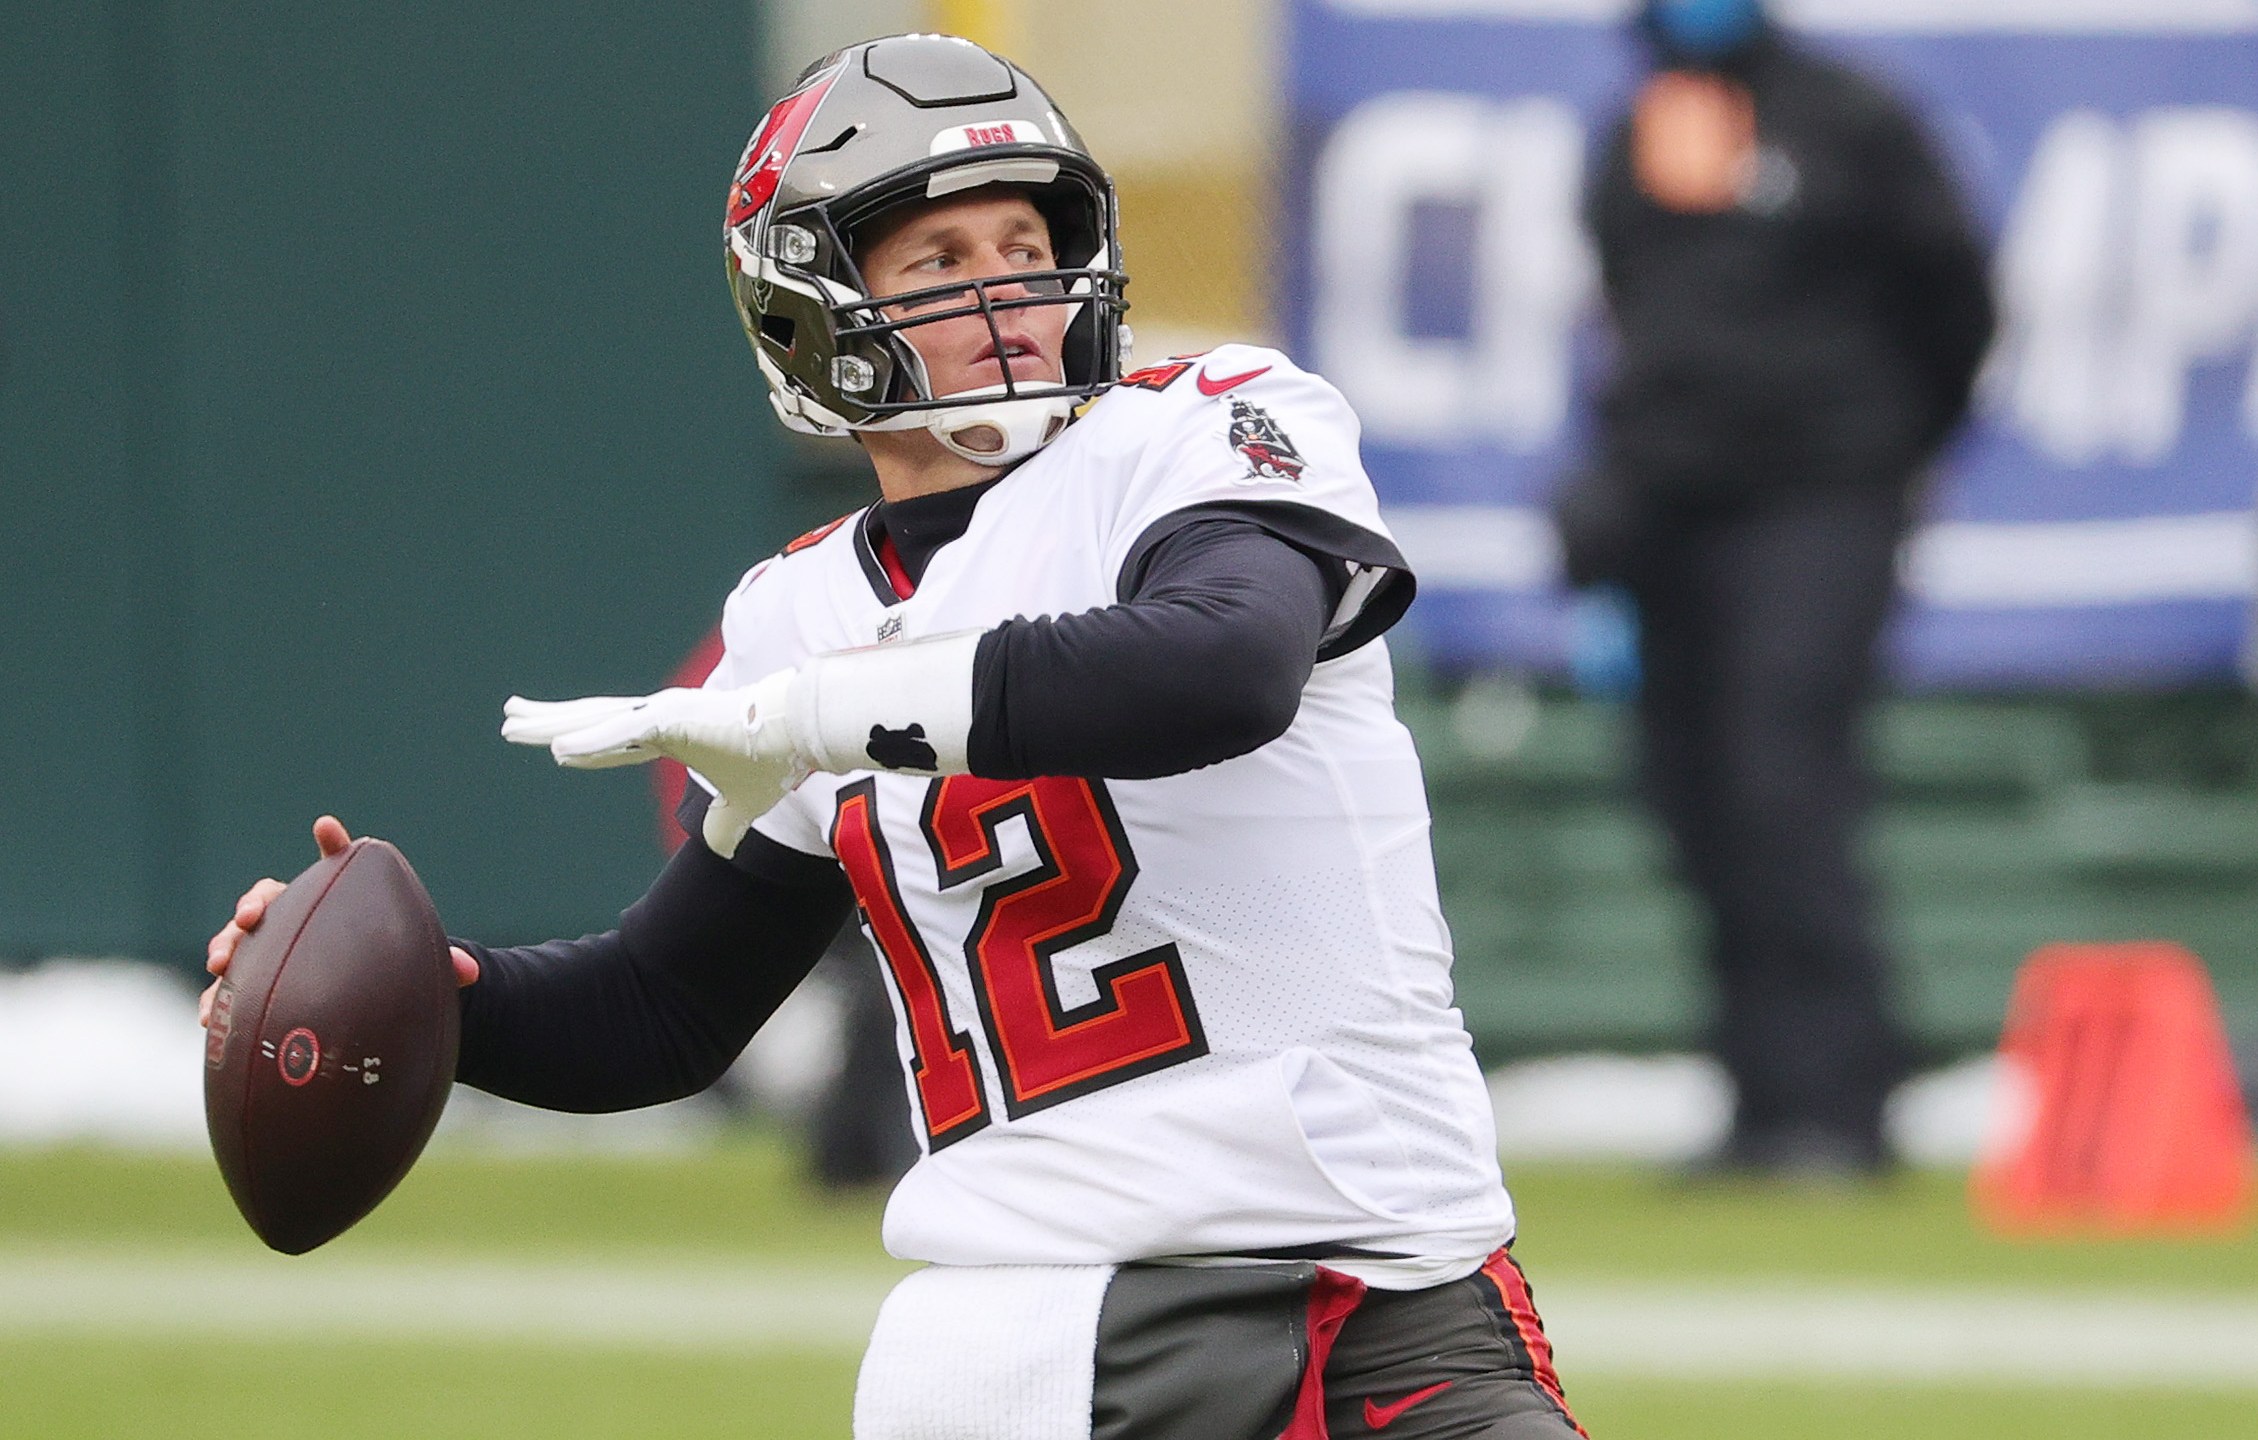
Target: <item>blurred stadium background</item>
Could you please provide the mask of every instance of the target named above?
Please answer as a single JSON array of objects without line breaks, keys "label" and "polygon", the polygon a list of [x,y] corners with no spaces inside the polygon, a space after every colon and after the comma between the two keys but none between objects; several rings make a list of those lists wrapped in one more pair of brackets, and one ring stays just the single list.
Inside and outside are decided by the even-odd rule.
[{"label": "blurred stadium background", "polygon": [[259,1253],[202,1155],[190,998],[203,940],[248,880],[301,866],[317,810],[401,844],[457,931],[506,941],[604,928],[659,863],[655,805],[640,775],[556,776],[493,738],[500,697],[656,687],[696,648],[746,563],[864,499],[856,466],[777,432],[719,283],[719,196],[747,131],[803,59],[862,35],[929,26],[983,38],[1042,76],[1119,177],[1141,355],[1251,335],[1286,344],[1348,390],[1424,596],[1395,649],[1426,764],[1464,1008],[1498,1081],[1508,1164],[1571,1392],[1595,1436],[2258,1434],[2258,1245],[2245,1238],[2030,1245],[1981,1235],[1960,1198],[2012,974],[2032,947],[2054,939],[2177,939],[2210,966],[2248,1073],[2258,1055],[2258,716],[2248,695],[2258,563],[2258,0],[1799,0],[1783,12],[1922,98],[1994,231],[2009,317],[1980,424],[1940,474],[1892,643],[1897,690],[1873,738],[1886,800],[1872,842],[1932,1075],[1904,1098],[1899,1133],[1936,1166],[1876,1194],[1688,1190],[1646,1161],[1693,1153],[1721,1124],[1688,906],[1625,791],[1605,617],[1566,602],[1535,507],[1576,449],[1590,284],[1572,207],[1586,131],[1628,74],[1611,0],[689,0],[667,7],[12,0],[0,14],[0,562],[12,617],[0,750],[0,1435],[393,1435],[843,1435],[855,1350],[887,1276],[872,1199],[810,1190],[788,1138],[824,1023],[819,996],[754,1059],[755,1118],[695,1104],[640,1118],[545,1124],[467,1096],[428,1161],[373,1221],[307,1262]]}]

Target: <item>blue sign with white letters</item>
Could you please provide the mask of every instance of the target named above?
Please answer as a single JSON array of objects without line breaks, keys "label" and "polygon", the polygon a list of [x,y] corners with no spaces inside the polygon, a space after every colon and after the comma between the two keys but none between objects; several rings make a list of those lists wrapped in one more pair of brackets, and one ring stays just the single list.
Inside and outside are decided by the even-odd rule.
[{"label": "blue sign with white letters", "polygon": [[[2003,327],[1985,376],[1978,420],[1945,458],[1903,562],[1905,606],[1890,643],[1900,679],[1930,686],[2174,685],[2234,679],[2245,670],[2258,551],[2258,0],[1800,0],[1774,6],[1806,39],[1882,77],[1921,108],[1995,241]],[[1542,500],[1583,453],[1586,402],[1601,366],[1593,260],[1577,219],[1586,157],[1641,75],[1622,0],[1293,0],[1290,54],[1291,226],[1281,305],[1296,352],[1343,389],[1365,423],[1365,458],[1423,590],[1411,623],[1445,664],[1564,670],[1572,630]]]}]

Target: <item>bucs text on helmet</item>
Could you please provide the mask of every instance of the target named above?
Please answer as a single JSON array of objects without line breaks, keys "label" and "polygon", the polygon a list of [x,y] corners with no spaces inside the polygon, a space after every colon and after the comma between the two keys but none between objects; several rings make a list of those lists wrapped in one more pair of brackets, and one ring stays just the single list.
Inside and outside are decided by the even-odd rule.
[{"label": "bucs text on helmet", "polygon": [[[802,433],[840,435],[854,430],[927,428],[951,451],[988,465],[1015,461],[1056,437],[1079,402],[1118,380],[1129,349],[1112,182],[1044,92],[1019,68],[967,40],[915,33],[859,43],[817,62],[767,115],[745,150],[732,186],[725,232],[730,282],[737,310],[785,425]],[[960,193],[986,184],[1019,187],[1049,224],[1056,269],[941,285],[885,300],[922,303],[912,319],[891,319],[869,293],[854,256],[856,232],[896,206]],[[935,396],[923,362],[904,331],[930,322],[978,313],[997,337],[997,312],[1031,306],[1067,306],[1063,378],[1055,382],[1013,379],[958,394]]]}]

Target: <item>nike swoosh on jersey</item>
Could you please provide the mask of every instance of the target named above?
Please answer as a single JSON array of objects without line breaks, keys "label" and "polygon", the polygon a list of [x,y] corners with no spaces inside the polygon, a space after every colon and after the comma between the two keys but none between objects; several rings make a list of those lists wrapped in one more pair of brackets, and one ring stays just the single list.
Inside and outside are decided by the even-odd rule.
[{"label": "nike swoosh on jersey", "polygon": [[1367,1426],[1374,1430],[1383,1429],[1414,1407],[1450,1388],[1454,1382],[1447,1380],[1417,1391],[1387,1406],[1379,1406],[1369,1396],[1364,1402],[1364,1416]]},{"label": "nike swoosh on jersey", "polygon": [[1197,387],[1203,395],[1211,397],[1218,396],[1239,385],[1267,373],[1272,367],[1267,365],[1244,373],[1219,379],[1211,379],[1204,367],[1196,381]]}]

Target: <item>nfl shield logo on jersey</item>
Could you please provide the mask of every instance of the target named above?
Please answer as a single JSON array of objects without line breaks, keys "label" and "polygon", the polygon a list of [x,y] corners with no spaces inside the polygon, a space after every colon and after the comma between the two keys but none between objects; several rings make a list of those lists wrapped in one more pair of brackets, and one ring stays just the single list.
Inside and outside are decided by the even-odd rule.
[{"label": "nfl shield logo on jersey", "polygon": [[1249,462],[1250,469],[1247,480],[1273,479],[1298,482],[1306,462],[1282,429],[1267,411],[1235,396],[1231,402],[1232,417],[1227,437],[1236,451]]}]

